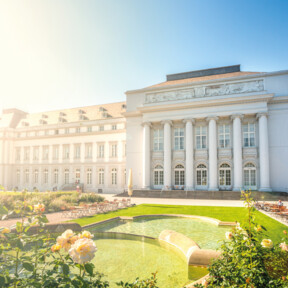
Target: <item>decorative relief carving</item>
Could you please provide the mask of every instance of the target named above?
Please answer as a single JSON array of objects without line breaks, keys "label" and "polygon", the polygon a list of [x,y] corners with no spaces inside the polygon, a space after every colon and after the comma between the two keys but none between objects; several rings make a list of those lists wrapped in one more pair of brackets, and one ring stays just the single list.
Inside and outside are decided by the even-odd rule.
[{"label": "decorative relief carving", "polygon": [[146,94],[145,103],[151,103],[171,101],[179,100],[183,100],[202,97],[207,97],[227,95],[232,94],[236,94],[256,92],[263,91],[264,87],[263,80],[257,80],[255,81],[243,82],[239,82],[227,84],[212,85],[208,86],[191,88],[192,89],[181,89],[183,90],[165,92],[151,93]]}]

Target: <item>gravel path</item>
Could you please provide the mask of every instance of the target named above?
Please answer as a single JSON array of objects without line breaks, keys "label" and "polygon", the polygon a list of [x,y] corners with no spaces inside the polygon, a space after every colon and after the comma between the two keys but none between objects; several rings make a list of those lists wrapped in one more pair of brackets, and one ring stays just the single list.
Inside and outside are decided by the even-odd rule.
[{"label": "gravel path", "polygon": [[[57,212],[55,213],[50,213],[46,215],[49,221],[49,223],[55,223],[64,222],[68,220],[70,220],[73,218],[66,218],[68,217],[63,218],[62,216],[62,212]],[[4,220],[0,220],[0,227],[9,227],[15,224],[17,224],[15,223],[21,219],[18,218],[14,218],[12,219]]]}]

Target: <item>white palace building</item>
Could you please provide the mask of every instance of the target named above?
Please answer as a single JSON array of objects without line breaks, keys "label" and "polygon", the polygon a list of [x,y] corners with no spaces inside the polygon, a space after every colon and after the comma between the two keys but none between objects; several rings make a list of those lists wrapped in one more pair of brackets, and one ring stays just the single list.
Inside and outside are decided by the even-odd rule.
[{"label": "white palace building", "polygon": [[0,183],[7,189],[51,190],[56,189],[69,189],[78,183],[87,191],[110,193],[122,192],[126,185],[126,171],[132,168],[134,189],[189,190],[208,190],[212,191],[249,189],[263,191],[288,192],[288,71],[266,72],[242,72],[239,65],[167,75],[167,81],[142,89],[126,92],[126,102],[69,109],[32,114],[28,114],[17,109],[7,109],[3,111],[0,122]]}]

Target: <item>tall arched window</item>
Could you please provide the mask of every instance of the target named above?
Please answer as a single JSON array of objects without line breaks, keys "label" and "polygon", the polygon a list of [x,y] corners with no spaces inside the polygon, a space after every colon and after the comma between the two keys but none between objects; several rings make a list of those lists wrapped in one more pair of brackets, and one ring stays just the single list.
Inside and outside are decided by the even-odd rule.
[{"label": "tall arched window", "polygon": [[179,164],[179,165],[176,166],[174,171],[175,175],[175,185],[179,185],[184,186],[185,184],[185,173],[184,166]]},{"label": "tall arched window", "polygon": [[196,172],[197,182],[197,186],[207,186],[207,167],[203,164],[201,164],[197,166]]},{"label": "tall arched window", "polygon": [[256,166],[252,163],[247,163],[244,167],[244,185],[247,190],[247,188],[256,189]]},{"label": "tall arched window", "polygon": [[39,176],[39,172],[38,169],[35,169],[34,172],[34,183],[38,183]]},{"label": "tall arched window", "polygon": [[99,169],[98,177],[98,181],[99,185],[103,185],[104,183],[104,169],[102,168]]},{"label": "tall arched window", "polygon": [[225,163],[220,165],[219,174],[219,185],[222,186],[231,186],[231,168],[229,164],[228,164]]},{"label": "tall arched window", "polygon": [[65,169],[64,172],[64,184],[68,184],[69,182],[69,169]]},{"label": "tall arched window", "polygon": [[154,186],[162,186],[164,183],[164,178],[163,167],[161,165],[157,165],[154,169]]},{"label": "tall arched window", "polygon": [[78,169],[80,168],[76,169],[75,174],[75,181],[76,183],[80,183],[80,169]]},{"label": "tall arched window", "polygon": [[116,185],[117,183],[117,170],[118,169],[114,168],[112,170],[112,185]]},{"label": "tall arched window", "polygon": [[89,168],[88,167],[86,175],[86,179],[87,185],[91,185],[92,183],[92,170],[93,169]]},{"label": "tall arched window", "polygon": [[44,184],[48,184],[48,169],[44,169],[44,182],[43,180]]},{"label": "tall arched window", "polygon": [[58,183],[59,175],[59,170],[58,169],[54,169],[54,183],[57,184]]}]

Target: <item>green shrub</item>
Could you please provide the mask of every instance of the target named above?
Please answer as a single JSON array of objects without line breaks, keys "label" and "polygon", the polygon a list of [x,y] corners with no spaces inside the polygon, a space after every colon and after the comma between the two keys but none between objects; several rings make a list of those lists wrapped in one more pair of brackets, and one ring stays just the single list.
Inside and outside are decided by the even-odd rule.
[{"label": "green shrub", "polygon": [[88,194],[82,193],[79,198],[79,204],[80,202],[87,203],[102,202],[104,201],[104,197],[101,196],[97,194],[91,193]]},{"label": "green shrub", "polygon": [[229,287],[233,288],[244,287],[258,288],[267,287],[273,288],[280,287],[288,287],[288,283],[287,279],[288,273],[288,247],[285,243],[288,243],[287,235],[284,233],[285,237],[284,241],[284,249],[279,247],[279,243],[275,244],[269,239],[265,239],[266,228],[254,222],[254,214],[253,201],[250,197],[252,193],[244,192],[242,194],[247,208],[248,214],[247,222],[242,225],[242,227],[238,226],[231,231],[233,232],[226,236],[229,241],[225,241],[221,247],[222,253],[221,257],[214,261],[209,268],[209,278],[204,285],[195,285],[195,287]]}]

